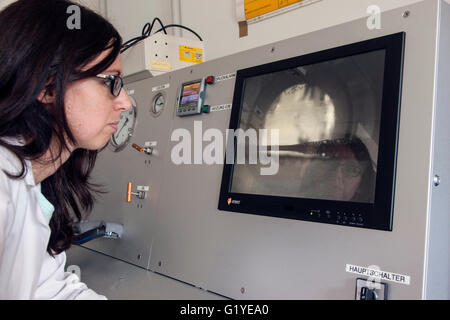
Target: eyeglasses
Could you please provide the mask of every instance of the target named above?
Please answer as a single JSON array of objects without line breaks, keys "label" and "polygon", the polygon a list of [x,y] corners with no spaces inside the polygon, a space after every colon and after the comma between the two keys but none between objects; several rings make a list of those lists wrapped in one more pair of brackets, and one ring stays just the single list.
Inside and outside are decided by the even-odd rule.
[{"label": "eyeglasses", "polygon": [[114,75],[99,74],[95,77],[105,79],[105,84],[110,87],[111,94],[117,98],[120,94],[121,90],[123,87],[123,81],[122,77]]}]

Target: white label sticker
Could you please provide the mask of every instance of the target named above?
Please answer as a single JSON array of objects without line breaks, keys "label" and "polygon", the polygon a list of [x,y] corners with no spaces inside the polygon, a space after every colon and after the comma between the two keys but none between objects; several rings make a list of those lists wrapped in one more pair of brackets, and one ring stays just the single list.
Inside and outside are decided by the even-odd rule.
[{"label": "white label sticker", "polygon": [[354,265],[346,264],[346,272],[352,273],[360,275],[369,277],[373,280],[374,279],[378,279],[384,281],[388,281],[406,285],[410,285],[410,276],[398,274],[396,273],[384,271]]},{"label": "white label sticker", "polygon": [[236,77],[236,73],[229,73],[231,74],[222,75],[215,78],[215,82],[219,82],[228,80],[232,79]]},{"label": "white label sticker", "polygon": [[152,88],[152,92],[160,91],[166,89],[170,87],[170,84],[169,83],[155,87]]},{"label": "white label sticker", "polygon": [[141,191],[148,192],[149,190],[149,186],[137,186],[137,191]]},{"label": "white label sticker", "polygon": [[156,147],[157,145],[157,141],[149,141],[145,142],[145,147]]},{"label": "white label sticker", "polygon": [[232,108],[232,104],[224,104],[222,105],[212,106],[210,111],[212,112],[223,111],[228,110]]},{"label": "white label sticker", "polygon": [[134,95],[135,91],[136,90],[130,90],[126,93],[129,95]]}]

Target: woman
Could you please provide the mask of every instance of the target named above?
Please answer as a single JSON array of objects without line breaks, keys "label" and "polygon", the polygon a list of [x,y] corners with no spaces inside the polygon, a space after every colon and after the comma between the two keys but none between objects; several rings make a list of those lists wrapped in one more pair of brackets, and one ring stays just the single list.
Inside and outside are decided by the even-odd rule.
[{"label": "woman", "polygon": [[81,220],[82,213],[91,211],[96,190],[89,178],[97,156],[97,151],[103,148],[117,129],[120,114],[130,108],[131,103],[122,85],[122,66],[119,53],[122,43],[121,37],[111,24],[95,13],[80,6],[80,29],[68,28],[68,7],[75,4],[64,0],[19,0],[0,12],[0,299],[105,299],[80,283],[76,275],[64,272],[66,258],[65,251],[70,247],[73,236],[72,223]]}]

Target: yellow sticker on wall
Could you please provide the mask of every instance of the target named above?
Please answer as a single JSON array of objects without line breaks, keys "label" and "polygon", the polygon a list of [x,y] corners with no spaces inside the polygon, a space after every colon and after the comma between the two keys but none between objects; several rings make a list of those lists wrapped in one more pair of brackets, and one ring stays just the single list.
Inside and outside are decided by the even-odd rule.
[{"label": "yellow sticker on wall", "polygon": [[151,67],[152,69],[156,69],[164,71],[170,71],[172,68],[171,63],[167,61],[151,60]]},{"label": "yellow sticker on wall", "polygon": [[302,2],[304,0],[245,0],[245,15],[247,20],[282,8],[289,6],[296,3]]},{"label": "yellow sticker on wall", "polygon": [[180,46],[179,49],[179,57],[180,61],[196,63],[202,63],[203,61],[203,49],[199,48],[195,48],[186,46]]}]

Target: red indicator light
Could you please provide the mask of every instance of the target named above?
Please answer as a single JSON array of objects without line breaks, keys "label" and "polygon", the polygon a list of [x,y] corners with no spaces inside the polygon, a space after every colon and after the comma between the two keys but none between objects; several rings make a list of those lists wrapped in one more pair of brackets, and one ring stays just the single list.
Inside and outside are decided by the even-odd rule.
[{"label": "red indicator light", "polygon": [[213,76],[208,76],[206,79],[206,83],[210,85],[213,84],[214,84],[215,80],[215,77]]}]

